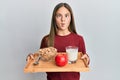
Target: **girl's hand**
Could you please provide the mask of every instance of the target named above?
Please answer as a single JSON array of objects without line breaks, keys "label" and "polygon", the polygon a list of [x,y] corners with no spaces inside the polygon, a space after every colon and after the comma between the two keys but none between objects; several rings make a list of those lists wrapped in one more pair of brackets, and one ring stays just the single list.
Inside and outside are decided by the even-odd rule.
[{"label": "girl's hand", "polygon": [[28,62],[32,59],[34,59],[34,54],[30,53],[30,55],[29,53],[26,59],[27,63]]},{"label": "girl's hand", "polygon": [[86,54],[84,54],[81,58],[81,59],[85,59],[87,64],[88,66],[90,62],[90,59],[88,55]]}]

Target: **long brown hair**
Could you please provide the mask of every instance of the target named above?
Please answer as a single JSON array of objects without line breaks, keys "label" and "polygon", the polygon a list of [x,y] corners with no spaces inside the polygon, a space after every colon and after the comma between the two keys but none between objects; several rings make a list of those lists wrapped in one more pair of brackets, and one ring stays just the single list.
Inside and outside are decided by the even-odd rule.
[{"label": "long brown hair", "polygon": [[51,26],[50,33],[49,33],[47,38],[48,42],[47,45],[50,46],[54,46],[54,38],[57,33],[57,28],[55,19],[56,13],[58,9],[64,6],[67,10],[68,8],[68,12],[69,11],[71,15],[71,20],[69,28],[68,26],[69,31],[77,34],[75,27],[74,16],[73,15],[72,8],[66,3],[58,3],[60,4],[56,5],[53,11],[51,22]]}]

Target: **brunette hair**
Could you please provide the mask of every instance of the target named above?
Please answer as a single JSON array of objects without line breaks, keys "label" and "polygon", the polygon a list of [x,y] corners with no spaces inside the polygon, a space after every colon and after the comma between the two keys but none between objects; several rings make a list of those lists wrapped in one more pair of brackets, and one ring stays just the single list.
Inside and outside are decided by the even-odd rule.
[{"label": "brunette hair", "polygon": [[48,46],[54,46],[54,37],[57,33],[57,28],[55,19],[56,13],[58,9],[64,6],[67,10],[68,8],[68,12],[69,11],[71,15],[71,20],[69,28],[68,26],[69,31],[74,33],[77,34],[75,27],[74,16],[73,15],[72,8],[68,5],[70,4],[64,3],[58,3],[60,4],[56,5],[53,11],[51,22],[51,28],[49,33],[46,38],[47,38],[47,42],[48,40],[47,45]]}]

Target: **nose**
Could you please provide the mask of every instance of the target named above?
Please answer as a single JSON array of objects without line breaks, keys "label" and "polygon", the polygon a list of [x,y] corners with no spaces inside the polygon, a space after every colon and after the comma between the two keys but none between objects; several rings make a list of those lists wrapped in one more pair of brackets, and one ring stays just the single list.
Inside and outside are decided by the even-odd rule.
[{"label": "nose", "polygon": [[65,17],[63,16],[62,15],[61,21],[65,21]]}]

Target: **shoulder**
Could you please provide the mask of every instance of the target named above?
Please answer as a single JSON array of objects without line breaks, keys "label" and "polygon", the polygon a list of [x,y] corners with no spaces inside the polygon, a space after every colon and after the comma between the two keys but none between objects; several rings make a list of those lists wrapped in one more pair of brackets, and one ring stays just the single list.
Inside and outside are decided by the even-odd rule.
[{"label": "shoulder", "polygon": [[42,38],[41,43],[42,44],[47,44],[48,40],[48,36],[50,35],[46,35]]},{"label": "shoulder", "polygon": [[43,40],[47,40],[49,35],[45,35],[42,39]]},{"label": "shoulder", "polygon": [[83,36],[79,34],[72,33],[72,35],[80,39],[83,39]]},{"label": "shoulder", "polygon": [[42,48],[47,47],[48,37],[48,35],[47,35],[42,38],[40,48]]}]

